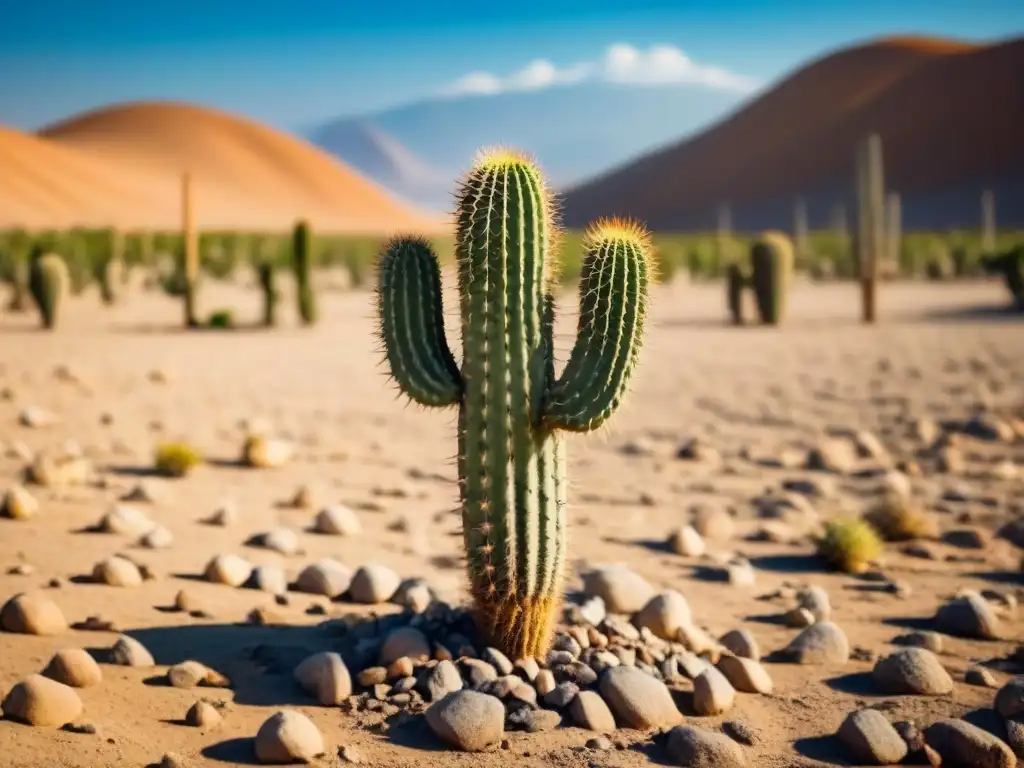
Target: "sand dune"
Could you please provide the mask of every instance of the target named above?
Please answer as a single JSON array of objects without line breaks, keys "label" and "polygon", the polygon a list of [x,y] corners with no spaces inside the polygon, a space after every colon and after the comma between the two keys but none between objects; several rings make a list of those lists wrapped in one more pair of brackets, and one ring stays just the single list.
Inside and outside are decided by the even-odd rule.
[{"label": "sand dune", "polygon": [[46,226],[99,225],[174,227],[179,220],[179,178],[188,169],[195,179],[196,219],[201,228],[280,229],[302,216],[324,231],[373,232],[438,229],[438,220],[397,199],[360,174],[303,141],[246,120],[211,109],[176,103],[131,103],[90,112],[49,127],[34,137],[6,129],[0,132],[0,155],[14,174],[0,194],[0,225]]},{"label": "sand dune", "polygon": [[689,140],[651,154],[568,192],[563,210],[569,226],[578,226],[597,216],[615,213],[637,216],[660,230],[713,227],[717,206],[728,201],[737,227],[788,226],[795,197],[806,196],[813,225],[824,225],[837,201],[852,205],[852,170],[856,144],[868,132],[877,131],[883,138],[887,186],[903,195],[905,225],[925,227],[977,224],[978,197],[982,188],[993,187],[1007,216],[1017,206],[1024,170],[1024,101],[1019,97],[1024,83],[1024,39],[987,47],[934,39],[893,38],[841,51],[804,67],[718,125]]}]

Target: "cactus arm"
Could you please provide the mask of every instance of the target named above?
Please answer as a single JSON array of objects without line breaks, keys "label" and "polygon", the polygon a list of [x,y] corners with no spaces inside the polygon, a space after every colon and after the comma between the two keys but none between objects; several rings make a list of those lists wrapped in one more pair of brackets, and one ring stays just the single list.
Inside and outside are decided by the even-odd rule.
[{"label": "cactus arm", "polygon": [[400,238],[387,243],[380,257],[377,302],[380,335],[392,375],[404,393],[422,405],[436,407],[449,406],[461,400],[463,386],[459,370],[445,338],[439,262],[428,243],[420,239]]},{"label": "cactus arm", "polygon": [[564,371],[550,390],[544,412],[544,423],[551,428],[577,432],[591,431],[600,427],[618,407],[624,397],[638,360],[646,311],[651,268],[650,246],[647,239],[637,227],[615,221],[598,223],[588,235],[588,252],[584,260],[580,288],[579,321],[576,342]]}]

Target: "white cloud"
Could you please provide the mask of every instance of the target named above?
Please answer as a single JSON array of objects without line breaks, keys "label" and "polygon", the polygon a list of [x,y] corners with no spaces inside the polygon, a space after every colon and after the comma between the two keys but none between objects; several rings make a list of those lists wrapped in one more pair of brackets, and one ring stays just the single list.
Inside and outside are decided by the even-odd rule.
[{"label": "white cloud", "polygon": [[540,59],[534,60],[518,71],[504,77],[485,71],[472,72],[457,80],[444,90],[444,95],[455,96],[471,94],[490,95],[514,91],[533,91],[586,81],[596,81],[643,86],[688,84],[743,93],[750,92],[758,87],[758,82],[752,78],[736,74],[720,67],[693,62],[680,48],[669,45],[655,45],[644,51],[625,43],[610,45],[598,61],[582,62],[560,68],[549,60]]}]

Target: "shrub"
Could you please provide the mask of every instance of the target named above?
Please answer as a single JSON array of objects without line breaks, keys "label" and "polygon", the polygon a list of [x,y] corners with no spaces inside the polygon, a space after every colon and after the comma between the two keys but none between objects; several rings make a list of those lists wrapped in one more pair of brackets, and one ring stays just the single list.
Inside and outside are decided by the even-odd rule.
[{"label": "shrub", "polygon": [[231,310],[223,309],[212,312],[208,319],[208,326],[211,328],[221,328],[224,329],[234,327],[233,314]]},{"label": "shrub", "polygon": [[826,525],[824,534],[818,543],[818,555],[839,570],[849,573],[861,573],[881,554],[883,547],[882,542],[874,528],[866,522],[858,518],[846,518],[829,521]]},{"label": "shrub", "polygon": [[195,466],[202,462],[202,455],[195,449],[186,443],[163,443],[156,449],[154,463],[156,471],[166,476],[173,477],[183,477]]},{"label": "shrub", "polygon": [[907,541],[924,538],[936,538],[938,534],[938,527],[935,519],[922,508],[908,499],[896,494],[888,494],[885,499],[864,514],[863,519],[877,531],[884,540],[892,542]]}]

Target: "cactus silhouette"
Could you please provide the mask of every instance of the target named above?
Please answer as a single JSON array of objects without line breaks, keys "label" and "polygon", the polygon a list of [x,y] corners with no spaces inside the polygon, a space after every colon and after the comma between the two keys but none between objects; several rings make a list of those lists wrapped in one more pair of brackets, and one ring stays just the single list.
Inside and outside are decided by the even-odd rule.
[{"label": "cactus silhouette", "polygon": [[44,328],[51,329],[55,327],[61,302],[69,290],[70,280],[67,266],[64,260],[57,254],[36,252],[33,256],[30,268],[29,289],[39,310]]},{"label": "cactus silhouette", "polygon": [[778,325],[784,317],[787,293],[791,281],[794,257],[792,241],[784,233],[769,231],[762,234],[751,246],[751,274],[750,281],[753,288],[759,315],[763,324]]},{"label": "cactus silhouette", "polygon": [[478,626],[489,642],[513,658],[543,655],[548,646],[561,599],[567,535],[564,432],[589,432],[602,426],[622,401],[639,357],[652,268],[648,235],[638,225],[618,220],[600,221],[588,230],[581,276],[577,339],[563,373],[556,379],[553,342],[555,261],[551,249],[555,237],[551,200],[537,166],[512,150],[482,152],[458,192],[456,252],[463,352],[461,370],[446,340],[443,318],[440,265],[426,240],[398,237],[387,244],[379,257],[377,296],[381,338],[392,376],[411,399],[428,407],[458,406],[458,472],[469,580]]}]

